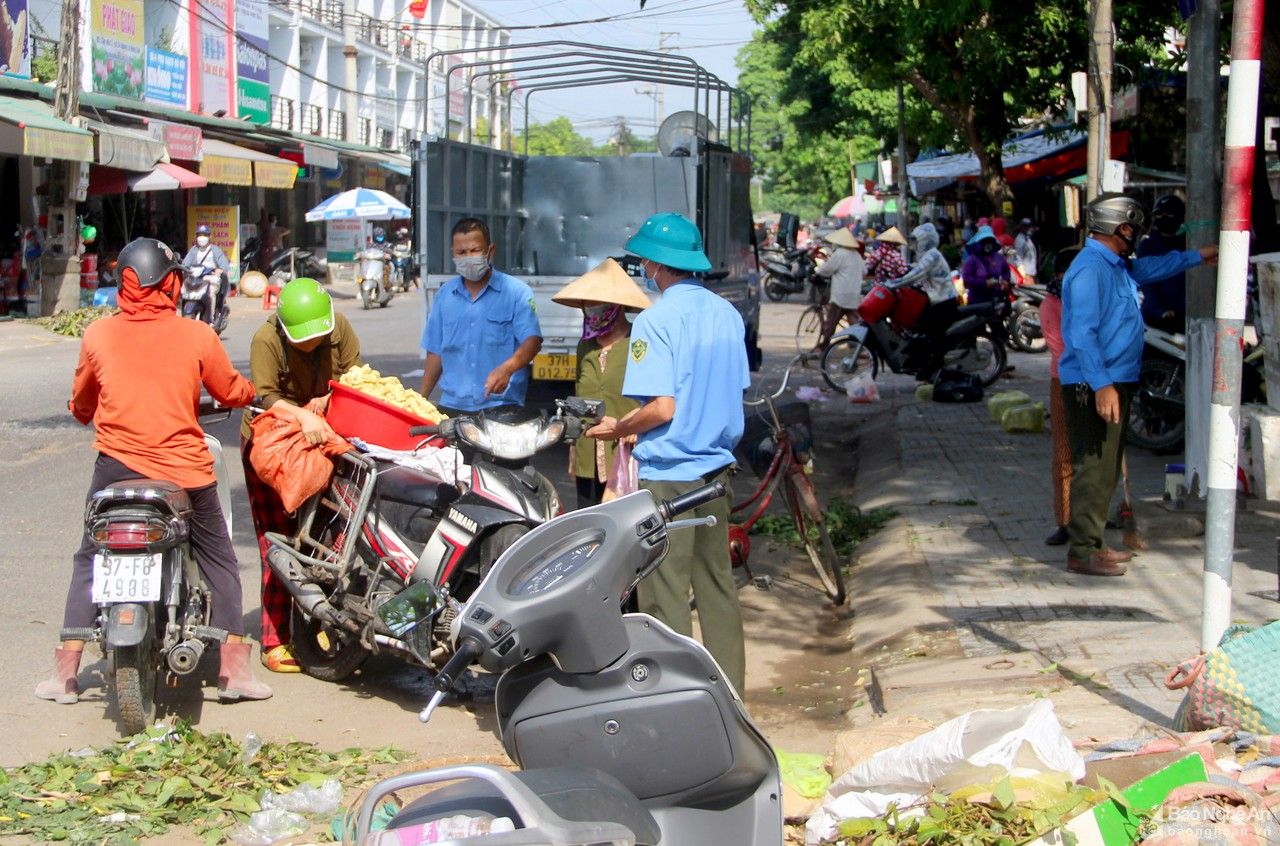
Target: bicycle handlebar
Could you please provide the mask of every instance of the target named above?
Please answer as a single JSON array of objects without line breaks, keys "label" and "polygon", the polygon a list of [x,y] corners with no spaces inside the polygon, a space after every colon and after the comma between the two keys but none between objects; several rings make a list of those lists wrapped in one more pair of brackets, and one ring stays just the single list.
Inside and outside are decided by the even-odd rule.
[{"label": "bicycle handlebar", "polygon": [[777,391],[771,394],[763,395],[758,395],[758,398],[754,400],[744,400],[744,405],[751,407],[761,406],[771,399],[776,399],[784,393],[787,387],[792,370],[796,364],[803,359],[803,355],[797,355],[791,359],[787,365],[781,382]]}]

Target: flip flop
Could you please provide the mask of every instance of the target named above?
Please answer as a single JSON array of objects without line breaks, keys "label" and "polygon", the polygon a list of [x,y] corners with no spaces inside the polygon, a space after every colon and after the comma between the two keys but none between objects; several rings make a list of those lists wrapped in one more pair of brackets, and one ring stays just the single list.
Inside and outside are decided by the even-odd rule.
[{"label": "flip flop", "polygon": [[276,673],[300,673],[302,669],[295,657],[290,644],[281,644],[262,652],[261,659],[264,666],[269,670]]}]

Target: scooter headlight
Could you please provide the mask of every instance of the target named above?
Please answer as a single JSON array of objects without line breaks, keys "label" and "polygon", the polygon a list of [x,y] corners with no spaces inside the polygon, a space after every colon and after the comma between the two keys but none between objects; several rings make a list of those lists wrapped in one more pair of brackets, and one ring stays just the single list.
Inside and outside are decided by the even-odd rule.
[{"label": "scooter headlight", "polygon": [[546,420],[536,419],[517,424],[510,424],[486,419],[482,424],[468,419],[459,421],[457,430],[460,436],[471,445],[499,459],[508,460],[522,460],[549,446],[559,442],[565,434],[565,422],[558,419]]}]

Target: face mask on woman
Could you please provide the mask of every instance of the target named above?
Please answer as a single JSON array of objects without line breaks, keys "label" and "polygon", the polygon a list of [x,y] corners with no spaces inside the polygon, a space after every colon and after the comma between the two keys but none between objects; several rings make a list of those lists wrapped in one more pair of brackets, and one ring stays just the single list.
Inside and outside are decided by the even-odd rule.
[{"label": "face mask on woman", "polygon": [[614,304],[587,307],[583,309],[584,313],[584,319],[583,340],[590,340],[604,335],[622,318],[622,306]]},{"label": "face mask on woman", "polygon": [[210,242],[209,236],[199,235],[196,239],[196,245],[203,249],[208,246]]}]

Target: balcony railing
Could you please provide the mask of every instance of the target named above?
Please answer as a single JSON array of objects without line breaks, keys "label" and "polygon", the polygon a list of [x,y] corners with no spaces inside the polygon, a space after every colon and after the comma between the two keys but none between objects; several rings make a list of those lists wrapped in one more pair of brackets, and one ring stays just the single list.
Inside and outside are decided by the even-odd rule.
[{"label": "balcony railing", "polygon": [[346,115],[343,110],[331,108],[328,113],[328,120],[326,137],[336,140],[345,140],[346,136]]},{"label": "balcony railing", "polygon": [[394,132],[391,129],[379,128],[377,132],[376,146],[382,149],[393,149]]},{"label": "balcony railing", "polygon": [[302,133],[318,136],[324,135],[325,126],[323,117],[324,111],[320,106],[312,104],[304,104],[302,108],[300,129]]},{"label": "balcony railing", "polygon": [[409,150],[412,141],[414,137],[414,132],[412,129],[401,127],[399,131],[400,142],[398,147],[401,151],[405,151]]},{"label": "balcony railing", "polygon": [[295,124],[295,105],[294,100],[272,94],[271,99],[271,117],[270,126],[288,131],[293,131]]},{"label": "balcony railing", "polygon": [[372,146],[372,133],[373,123],[369,118],[360,117],[358,127],[358,142],[367,146]]},{"label": "balcony railing", "polygon": [[357,32],[360,38],[370,44],[385,49],[390,49],[392,44],[392,30],[390,25],[386,22],[375,19],[363,14],[357,14]]},{"label": "balcony railing", "polygon": [[302,15],[322,24],[341,29],[343,20],[343,10],[341,0],[288,0],[289,6],[298,10]]}]

